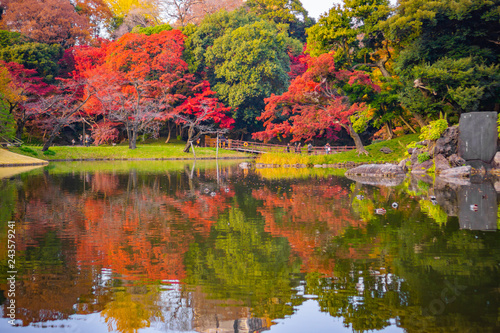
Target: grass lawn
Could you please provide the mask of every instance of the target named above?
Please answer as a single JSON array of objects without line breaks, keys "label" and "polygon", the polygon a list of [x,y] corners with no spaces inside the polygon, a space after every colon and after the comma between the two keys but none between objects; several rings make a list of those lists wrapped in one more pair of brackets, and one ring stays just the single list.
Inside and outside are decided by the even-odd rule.
[{"label": "grass lawn", "polygon": [[[52,147],[46,152],[42,152],[40,147],[24,145],[22,147],[8,148],[12,152],[45,160],[81,160],[104,159],[118,160],[123,159],[191,159],[194,157],[192,151],[189,153],[182,152],[185,143],[164,143],[158,141],[144,144],[138,143],[137,148],[133,150],[129,149],[127,144],[113,146],[107,145],[85,147],[83,146],[56,146]],[[196,158],[216,158],[216,148],[195,148]],[[244,158],[249,155],[227,150],[219,149],[219,157],[239,157]]]},{"label": "grass lawn", "polygon": [[[282,165],[303,164],[307,165],[324,164],[333,164],[349,162],[361,163],[382,162],[396,162],[402,159],[406,151],[406,145],[413,141],[419,141],[418,134],[407,135],[391,140],[374,143],[365,147],[369,154],[368,156],[364,155],[358,155],[355,150],[335,154],[325,155],[313,155],[289,153],[271,153],[263,154],[257,159],[257,163]],[[394,152],[387,154],[380,152],[381,147],[389,147]]]}]

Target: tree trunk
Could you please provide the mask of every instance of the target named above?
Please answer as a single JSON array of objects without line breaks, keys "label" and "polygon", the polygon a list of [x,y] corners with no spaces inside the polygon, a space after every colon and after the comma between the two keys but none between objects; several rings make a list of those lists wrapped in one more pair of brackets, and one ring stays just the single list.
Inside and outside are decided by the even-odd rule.
[{"label": "tree trunk", "polygon": [[16,132],[15,134],[17,139],[21,140],[22,138],[23,133],[25,124],[25,120],[23,119],[18,119],[16,122]]},{"label": "tree trunk", "polygon": [[351,124],[346,124],[348,125],[340,125],[345,128],[351,137],[354,141],[355,142],[356,150],[358,153],[358,155],[362,154],[369,155],[368,151],[365,149],[363,144],[358,134],[356,133]]},{"label": "tree trunk", "polygon": [[380,60],[376,62],[377,67],[378,67],[382,74],[385,78],[390,78],[392,77],[390,73],[387,70],[385,66],[386,61],[382,60]]},{"label": "tree trunk", "polygon": [[419,114],[415,112],[414,114],[413,112],[413,115],[416,120],[421,128],[425,126],[426,126],[426,122],[422,116],[422,115]]},{"label": "tree trunk", "polygon": [[417,133],[415,129],[405,120],[403,116],[399,115],[399,117],[402,121],[412,132],[413,133]]},{"label": "tree trunk", "polygon": [[129,135],[129,149],[136,149],[137,134],[137,130],[134,126],[130,131],[131,137]]},{"label": "tree trunk", "polygon": [[42,151],[47,151],[51,145],[53,140],[57,134],[58,134],[61,128],[61,125],[57,124],[53,129],[48,139],[45,143],[42,149]]},{"label": "tree trunk", "polygon": [[171,130],[172,132],[171,124],[169,121],[167,126],[168,128],[168,135],[166,140],[165,143],[168,143],[171,137]]},{"label": "tree trunk", "polygon": [[184,148],[183,152],[188,153],[189,153],[191,142],[192,141],[195,130],[194,129],[194,125],[191,125],[188,130],[188,138],[186,142],[185,148]]},{"label": "tree trunk", "polygon": [[196,156],[195,149],[192,142],[194,141],[190,141],[191,148],[193,151],[193,155],[195,160],[196,160]]}]

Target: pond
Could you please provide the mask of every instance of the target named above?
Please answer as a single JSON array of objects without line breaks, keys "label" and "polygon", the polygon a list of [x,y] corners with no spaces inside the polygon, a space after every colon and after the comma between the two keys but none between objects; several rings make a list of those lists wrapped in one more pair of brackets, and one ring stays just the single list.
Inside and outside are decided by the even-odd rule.
[{"label": "pond", "polygon": [[[241,169],[236,162],[189,162],[146,161],[142,162],[88,162],[58,163],[0,180],[0,332],[368,332],[500,332],[500,235],[497,231],[498,217],[498,199],[493,182],[465,185],[438,183],[430,184],[424,179],[407,178],[394,186],[368,185],[343,177],[340,169]],[[15,252],[8,252],[9,237],[15,244]]]}]

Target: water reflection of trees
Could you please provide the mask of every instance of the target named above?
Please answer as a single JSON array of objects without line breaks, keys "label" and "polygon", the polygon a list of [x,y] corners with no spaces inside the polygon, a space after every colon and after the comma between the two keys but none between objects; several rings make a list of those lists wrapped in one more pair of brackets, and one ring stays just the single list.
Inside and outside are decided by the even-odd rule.
[{"label": "water reflection of trees", "polygon": [[[426,211],[422,202],[429,198],[431,189],[406,183],[394,188],[363,186],[337,177],[267,180],[228,168],[218,173],[186,166],[185,170],[152,174],[132,171],[127,173],[83,172],[75,175],[47,173],[4,183],[0,189],[1,215],[18,221],[19,258],[21,267],[18,299],[24,324],[53,319],[63,319],[76,312],[83,314],[100,312],[112,329],[127,333],[152,325],[166,329],[208,329],[227,324],[230,328],[240,318],[262,318],[261,327],[268,327],[271,320],[289,315],[304,301],[303,294],[315,295],[322,311],[341,318],[356,331],[378,330],[394,323],[409,332],[482,331],[498,331],[500,295],[498,291],[500,252],[497,234],[459,229],[458,217],[449,216],[436,218],[432,201]],[[454,294],[449,285],[468,286]],[[388,209],[385,215],[374,214],[378,206]],[[6,228],[0,228],[0,235],[6,235]],[[454,210],[449,207],[440,211],[446,212]],[[397,201],[399,208],[390,208]],[[60,292],[54,293],[54,284]]]},{"label": "water reflection of trees", "polygon": [[[0,210],[11,219],[18,221],[17,233],[19,266],[23,268],[19,275],[18,306],[22,310],[19,316],[25,326],[31,322],[66,318],[75,312],[86,313],[101,311],[110,325],[123,331],[128,331],[124,327],[135,328],[149,324],[145,319],[150,313],[160,313],[150,307],[135,312],[136,318],[127,313],[123,304],[143,304],[144,296],[137,303],[132,288],[144,282],[158,284],[162,281],[179,280],[185,278],[184,255],[196,234],[203,236],[217,219],[218,214],[228,207],[227,201],[234,193],[229,189],[225,188],[213,193],[205,193],[204,186],[213,182],[215,175],[200,173],[197,181],[189,183],[186,175],[177,172],[160,175],[139,174],[132,171],[128,174],[92,173],[85,172],[75,175],[54,175],[47,173],[29,178],[30,187],[26,182],[10,183],[5,189],[10,195],[6,197],[11,210]],[[111,269],[112,276],[106,277],[103,272],[104,268]],[[151,292],[159,297],[160,292]],[[54,285],[59,289],[55,294]]]}]

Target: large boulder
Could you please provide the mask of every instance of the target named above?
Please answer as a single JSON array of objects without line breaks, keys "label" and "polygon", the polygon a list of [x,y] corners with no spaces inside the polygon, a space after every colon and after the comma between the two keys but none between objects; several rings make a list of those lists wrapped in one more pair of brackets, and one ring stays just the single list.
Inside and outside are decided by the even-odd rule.
[{"label": "large boulder", "polygon": [[466,178],[470,177],[471,171],[471,166],[464,166],[460,167],[457,167],[444,170],[440,173],[440,177],[451,178]]},{"label": "large boulder", "polygon": [[381,177],[393,177],[402,175],[405,176],[405,171],[400,166],[392,164],[387,163],[385,164],[367,164],[356,167],[347,171],[345,175],[356,175],[360,176]]},{"label": "large boulder", "polygon": [[382,147],[381,149],[380,147],[380,151],[385,154],[389,154],[393,152],[390,148],[386,147]]},{"label": "large boulder", "polygon": [[491,163],[494,168],[500,168],[500,152],[497,152],[494,157],[492,163]]},{"label": "large boulder", "polygon": [[422,151],[421,149],[414,148],[416,149],[413,149],[412,153],[410,157],[410,162],[412,166],[418,164],[418,155],[423,152]]},{"label": "large boulder", "polygon": [[488,164],[491,163],[497,151],[497,142],[498,138],[497,125],[497,112],[470,112],[461,115],[459,125],[460,129],[459,134],[458,149],[459,155],[467,161],[477,160]]},{"label": "large boulder", "polygon": [[429,169],[431,169],[434,165],[434,163],[432,159],[425,161],[422,163],[414,165],[411,172],[412,174],[427,173]]},{"label": "large boulder", "polygon": [[438,174],[444,170],[450,169],[450,165],[448,161],[442,154],[439,154],[434,157],[435,173]]},{"label": "large boulder", "polygon": [[436,142],[434,147],[433,154],[435,156],[439,155],[443,155],[444,157],[448,157],[452,155],[457,153],[457,148],[459,136],[459,130],[458,126],[453,126],[446,129],[441,136]]},{"label": "large boulder", "polygon": [[449,164],[450,163],[451,168],[457,167],[464,166],[466,162],[465,160],[456,154],[454,154],[448,157]]}]

